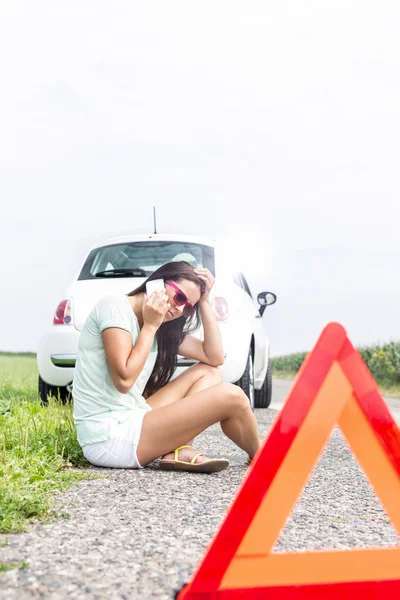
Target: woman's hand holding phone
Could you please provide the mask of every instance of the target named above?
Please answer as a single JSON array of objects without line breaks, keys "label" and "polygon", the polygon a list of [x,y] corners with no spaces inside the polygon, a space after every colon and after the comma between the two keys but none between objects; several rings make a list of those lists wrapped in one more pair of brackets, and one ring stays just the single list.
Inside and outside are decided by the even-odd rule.
[{"label": "woman's hand holding phone", "polygon": [[164,318],[170,307],[168,300],[168,296],[165,290],[154,291],[147,299],[147,295],[145,295],[142,309],[143,319],[144,324],[157,330],[163,322]]}]

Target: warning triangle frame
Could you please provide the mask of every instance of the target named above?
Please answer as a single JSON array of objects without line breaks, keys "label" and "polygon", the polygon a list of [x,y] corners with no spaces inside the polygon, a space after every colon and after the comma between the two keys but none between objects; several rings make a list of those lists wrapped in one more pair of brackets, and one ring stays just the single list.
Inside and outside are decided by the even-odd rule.
[{"label": "warning triangle frame", "polygon": [[339,426],[399,534],[400,530],[400,432],[387,407],[372,376],[361,357],[349,340],[343,327],[337,323],[329,323],[302,365],[284,406],[252,463],[219,530],[214,537],[191,581],[178,593],[179,600],[195,600],[239,598],[280,600],[323,599],[337,598],[354,600],[354,593],[366,599],[400,598],[400,547],[274,554],[272,549],[293,507],[328,440],[334,425]]}]

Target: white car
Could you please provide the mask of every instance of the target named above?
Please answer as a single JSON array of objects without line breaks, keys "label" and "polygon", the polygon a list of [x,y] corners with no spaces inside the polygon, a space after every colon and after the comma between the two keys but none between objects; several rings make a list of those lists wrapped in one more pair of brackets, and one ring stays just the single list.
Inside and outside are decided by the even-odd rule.
[{"label": "white car", "polygon": [[[43,403],[47,403],[49,393],[66,401],[71,393],[80,333],[87,317],[92,308],[101,297],[111,293],[128,293],[139,286],[160,266],[171,261],[185,260],[196,268],[207,267],[216,279],[209,298],[221,332],[225,358],[224,363],[221,367],[223,381],[235,383],[241,387],[249,398],[252,407],[266,408],[270,405],[272,386],[271,371],[269,359],[269,342],[262,318],[266,306],[276,301],[276,295],[269,292],[260,292],[255,302],[242,272],[235,272],[221,262],[223,248],[215,240],[185,235],[155,233],[125,236],[104,241],[91,249],[76,278],[66,291],[56,310],[52,325],[40,341],[37,353],[39,377],[39,394]],[[172,379],[198,361],[178,356],[178,365]],[[193,335],[203,340],[203,330],[201,326]]]}]

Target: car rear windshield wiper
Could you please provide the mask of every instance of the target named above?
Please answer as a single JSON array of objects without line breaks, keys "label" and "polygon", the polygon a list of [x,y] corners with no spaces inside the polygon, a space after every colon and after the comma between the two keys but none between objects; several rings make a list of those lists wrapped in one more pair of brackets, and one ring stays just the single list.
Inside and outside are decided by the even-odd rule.
[{"label": "car rear windshield wiper", "polygon": [[95,277],[147,277],[146,271],[142,269],[138,268],[133,269],[123,268],[113,269],[103,271],[96,273]]}]

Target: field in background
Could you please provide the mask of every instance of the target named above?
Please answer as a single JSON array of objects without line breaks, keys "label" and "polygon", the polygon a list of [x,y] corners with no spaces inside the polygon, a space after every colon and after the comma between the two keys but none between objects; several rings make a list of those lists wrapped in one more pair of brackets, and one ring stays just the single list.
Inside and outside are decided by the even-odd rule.
[{"label": "field in background", "polygon": [[72,415],[72,404],[64,405],[52,398],[47,407],[41,406],[37,393],[38,374],[35,355],[29,354],[16,355],[0,353],[0,534],[24,530],[27,523],[38,519],[43,520],[57,516],[68,518],[66,512],[57,514],[51,510],[52,497],[78,480],[96,477],[79,467],[89,466],[83,455],[77,440]]},{"label": "field in background", "polygon": [[[400,398],[400,342],[391,342],[384,345],[375,345],[357,348],[379,387],[383,395]],[[275,377],[293,379],[298,371],[307,354],[306,352],[302,352],[284,356],[271,358],[272,372]]]},{"label": "field in background", "polygon": [[[56,516],[69,518],[65,512],[56,513],[51,509],[54,495],[64,490],[77,480],[100,477],[81,469],[90,465],[84,458],[76,437],[71,404],[64,405],[56,399],[51,399],[47,407],[41,406],[37,393],[38,374],[35,354],[20,354],[0,353],[0,534],[24,530],[28,522],[51,519]],[[400,397],[400,343],[392,343],[382,346],[358,348],[384,395]],[[272,358],[273,375],[277,377],[294,378],[307,353],[298,353],[287,356]],[[7,567],[0,563],[0,572]]]}]

